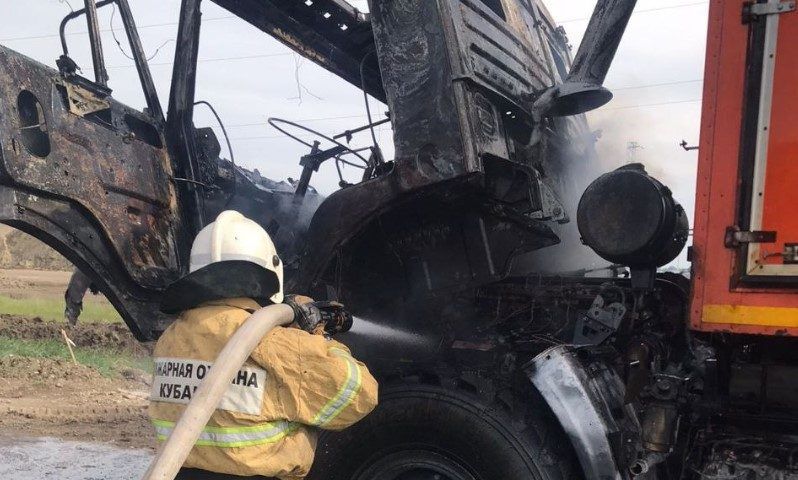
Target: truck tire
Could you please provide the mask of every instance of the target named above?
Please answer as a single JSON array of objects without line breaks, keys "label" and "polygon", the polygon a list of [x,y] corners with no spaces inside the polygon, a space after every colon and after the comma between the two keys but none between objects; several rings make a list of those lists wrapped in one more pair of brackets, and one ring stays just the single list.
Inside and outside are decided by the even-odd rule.
[{"label": "truck tire", "polygon": [[522,412],[511,412],[497,400],[487,401],[470,393],[423,385],[405,385],[386,389],[381,395],[380,404],[365,420],[342,432],[325,432],[320,439],[316,462],[307,480],[559,480],[580,478],[575,456],[567,439],[545,404],[535,392],[522,402],[516,402]]}]

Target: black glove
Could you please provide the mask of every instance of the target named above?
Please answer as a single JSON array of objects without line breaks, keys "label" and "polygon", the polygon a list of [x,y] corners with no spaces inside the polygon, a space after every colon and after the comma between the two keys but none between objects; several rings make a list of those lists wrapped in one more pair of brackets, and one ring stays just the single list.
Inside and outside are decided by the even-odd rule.
[{"label": "black glove", "polygon": [[330,336],[349,331],[353,325],[353,316],[345,308],[343,304],[332,301],[315,302],[314,304],[319,308],[324,325],[325,333]]},{"label": "black glove", "polygon": [[294,312],[294,322],[303,330],[310,333],[314,332],[318,326],[323,320],[321,311],[310,298],[298,295],[289,295],[284,298],[284,303],[290,306]]},{"label": "black glove", "polygon": [[350,330],[353,324],[353,318],[351,314],[345,310],[344,305],[340,303],[331,301],[326,301],[314,302],[311,298],[299,295],[289,295],[284,298],[284,303],[290,306],[294,312],[294,322],[303,330],[310,333],[318,333],[318,326],[323,325],[325,335],[333,336],[338,333],[346,332]]}]

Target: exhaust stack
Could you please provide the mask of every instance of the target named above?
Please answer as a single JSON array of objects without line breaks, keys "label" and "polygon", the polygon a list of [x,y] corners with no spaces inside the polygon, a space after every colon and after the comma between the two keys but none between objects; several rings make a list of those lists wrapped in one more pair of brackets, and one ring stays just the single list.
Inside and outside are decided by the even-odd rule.
[{"label": "exhaust stack", "polygon": [[550,116],[566,116],[584,113],[600,107],[609,102],[613,96],[611,92],[603,86],[604,81],[638,0],[598,0],[587,29],[574,60],[570,73],[563,84],[555,87],[557,90],[549,102],[545,113]]}]

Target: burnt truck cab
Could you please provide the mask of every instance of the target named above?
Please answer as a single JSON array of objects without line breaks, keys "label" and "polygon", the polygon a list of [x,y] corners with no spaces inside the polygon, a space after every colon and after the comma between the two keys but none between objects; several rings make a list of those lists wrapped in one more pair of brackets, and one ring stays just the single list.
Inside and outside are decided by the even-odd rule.
[{"label": "burnt truck cab", "polygon": [[[201,25],[199,0],[182,2],[169,108],[163,114],[127,1],[86,2],[87,8],[67,16],[62,27],[63,52],[56,71],[0,46],[0,119],[0,188],[2,221],[44,240],[94,279],[140,340],[154,339],[171,320],[158,313],[159,292],[185,272],[192,235],[224,208],[237,208],[271,230],[289,263],[288,288],[326,297],[331,288],[356,311],[365,298],[376,304],[398,292],[468,287],[504,278],[519,255],[560,242],[557,230],[570,221],[565,199],[580,194],[573,170],[592,169],[593,141],[583,116],[577,115],[610,99],[601,85],[628,15],[597,15],[595,34],[609,33],[610,55],[598,56],[592,43],[580,51],[581,64],[572,69],[565,32],[555,26],[541,1],[374,1],[368,15],[341,1],[218,1],[214,2],[389,105],[397,157],[385,160],[377,149],[356,156],[365,163],[362,180],[323,199],[307,188],[313,172],[326,160],[353,153],[337,140],[327,151],[315,145],[302,160],[301,187],[268,188],[248,171],[220,158],[219,142],[212,130],[194,126],[196,66]],[[140,113],[116,101],[109,89],[95,11],[113,3],[119,8],[148,107]],[[94,60],[94,80],[78,74],[63,35],[65,22],[87,16]]]}]

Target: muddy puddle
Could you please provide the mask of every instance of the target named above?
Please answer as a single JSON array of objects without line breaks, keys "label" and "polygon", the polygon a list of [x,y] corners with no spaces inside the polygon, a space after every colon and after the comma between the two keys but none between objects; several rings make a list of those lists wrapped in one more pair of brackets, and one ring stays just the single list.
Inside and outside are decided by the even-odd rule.
[{"label": "muddy puddle", "polygon": [[125,449],[99,444],[61,440],[53,438],[17,438],[0,436],[0,478],[19,480],[41,480],[45,479],[72,480],[127,480],[140,478],[146,469],[152,457],[152,452],[148,450],[132,449]]}]

